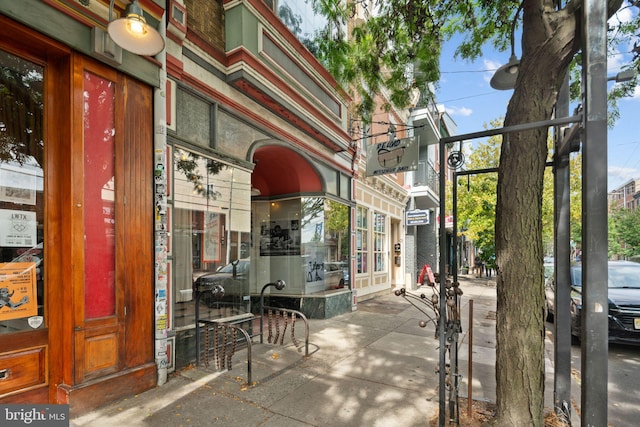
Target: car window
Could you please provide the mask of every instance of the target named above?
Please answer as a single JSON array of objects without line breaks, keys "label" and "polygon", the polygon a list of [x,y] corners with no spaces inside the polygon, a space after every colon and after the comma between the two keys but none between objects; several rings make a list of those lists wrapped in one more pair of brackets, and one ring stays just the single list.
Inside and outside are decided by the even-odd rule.
[{"label": "car window", "polygon": [[[239,274],[244,274],[248,272],[249,268],[249,262],[247,261],[241,261],[237,263],[236,273]],[[234,264],[230,263],[219,269],[218,272],[220,273],[226,273],[233,274],[233,265]]]},{"label": "car window", "polygon": [[581,287],[582,285],[582,275],[581,266],[572,267],[570,272],[571,276],[571,285],[574,286]]},{"label": "car window", "polygon": [[231,264],[227,264],[219,270],[218,271],[218,272],[223,273],[233,273],[233,265]]},{"label": "car window", "polygon": [[245,261],[241,261],[238,265],[237,272],[239,274],[247,274],[249,271],[249,266],[250,266],[249,262]]},{"label": "car window", "polygon": [[[637,266],[628,264],[609,264],[608,269],[608,288],[636,288],[640,289],[640,265]],[[582,284],[582,271],[581,266],[576,266],[571,268],[571,280],[572,286],[576,286],[580,287]]]},{"label": "car window", "polygon": [[609,266],[608,283],[608,288],[636,288],[640,289],[640,266],[630,265],[622,265],[618,266]]}]

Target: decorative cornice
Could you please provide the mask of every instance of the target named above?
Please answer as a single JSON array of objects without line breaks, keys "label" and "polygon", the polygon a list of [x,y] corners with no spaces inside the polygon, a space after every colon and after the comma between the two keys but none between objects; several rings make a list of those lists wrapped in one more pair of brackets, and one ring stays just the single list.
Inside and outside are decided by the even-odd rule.
[{"label": "decorative cornice", "polygon": [[386,196],[391,199],[401,202],[402,204],[406,204],[410,197],[409,191],[392,180],[383,176],[368,176],[360,175],[355,179],[375,191]]}]

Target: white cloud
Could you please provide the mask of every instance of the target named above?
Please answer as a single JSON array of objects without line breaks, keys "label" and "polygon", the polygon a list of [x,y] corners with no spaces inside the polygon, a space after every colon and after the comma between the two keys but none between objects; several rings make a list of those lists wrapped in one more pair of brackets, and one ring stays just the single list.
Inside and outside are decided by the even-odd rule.
[{"label": "white cloud", "polygon": [[495,72],[499,67],[503,65],[507,62],[507,58],[505,58],[505,62],[501,63],[486,59],[483,60],[484,65],[484,69],[488,71],[484,73],[483,77],[486,83],[489,83]]},{"label": "white cloud", "polygon": [[640,171],[635,168],[615,166],[608,166],[608,176],[609,186],[614,188],[624,184],[630,180],[640,178]]},{"label": "white cloud", "polygon": [[608,20],[609,24],[614,25],[618,25],[631,22],[633,18],[633,13],[630,7],[623,7],[615,14]]},{"label": "white cloud", "polygon": [[622,65],[623,65],[627,62],[623,55],[620,51],[620,49],[617,49],[616,53],[608,56],[607,61],[607,73],[611,75],[618,73],[621,69]]},{"label": "white cloud", "polygon": [[469,116],[473,113],[472,109],[465,107],[446,107],[446,110],[449,115],[454,116]]}]

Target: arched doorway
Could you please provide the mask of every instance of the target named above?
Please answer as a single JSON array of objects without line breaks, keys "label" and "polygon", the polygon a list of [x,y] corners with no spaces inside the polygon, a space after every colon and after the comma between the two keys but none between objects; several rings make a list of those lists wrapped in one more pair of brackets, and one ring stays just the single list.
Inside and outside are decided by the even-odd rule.
[{"label": "arched doorway", "polygon": [[309,193],[316,193],[324,191],[321,177],[313,166],[304,156],[290,148],[282,145],[266,145],[258,148],[253,154],[253,161],[256,165],[252,177],[252,187],[254,194],[258,194],[262,197],[275,197],[292,194]]}]

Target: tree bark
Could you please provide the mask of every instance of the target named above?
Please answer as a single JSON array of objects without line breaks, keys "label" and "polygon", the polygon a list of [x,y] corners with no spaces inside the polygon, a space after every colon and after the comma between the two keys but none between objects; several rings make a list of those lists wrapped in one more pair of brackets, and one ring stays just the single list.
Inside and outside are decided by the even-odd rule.
[{"label": "tree bark", "polygon": [[[503,135],[498,176],[496,219],[497,293],[496,353],[497,409],[496,425],[531,426],[544,426],[544,306],[542,228],[541,218],[543,179],[547,154],[547,127],[537,129]],[[505,116],[505,126],[543,121],[551,118],[559,89],[570,62],[577,49],[576,24],[575,16],[565,10],[557,11],[548,8],[549,3],[542,0],[525,0],[523,6],[523,24],[522,57],[516,86]]]}]

